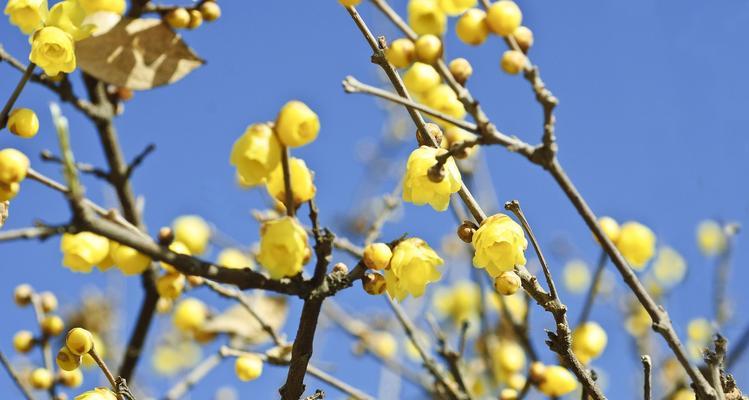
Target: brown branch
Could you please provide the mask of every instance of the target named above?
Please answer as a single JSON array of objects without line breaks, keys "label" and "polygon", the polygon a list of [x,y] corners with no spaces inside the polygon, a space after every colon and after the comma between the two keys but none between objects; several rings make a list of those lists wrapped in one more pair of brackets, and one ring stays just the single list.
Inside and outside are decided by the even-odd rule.
[{"label": "brown branch", "polygon": [[35,400],[31,393],[29,389],[22,383],[19,377],[15,372],[12,367],[9,361],[6,357],[4,353],[0,351],[0,361],[3,365],[6,370],[14,383],[19,389],[26,400]]},{"label": "brown branch", "polygon": [[[471,397],[464,379],[461,369],[461,352],[456,351],[451,349],[447,341],[446,335],[439,326],[439,325],[431,314],[427,314],[427,321],[431,326],[437,338],[437,351],[440,356],[448,366],[450,373],[462,392],[465,394],[465,398],[470,399]],[[468,322],[464,320],[461,331],[461,336],[464,340],[466,331],[468,326]],[[464,342],[461,338],[461,343],[465,343]]]},{"label": "brown branch", "polygon": [[21,78],[6,102],[3,108],[0,112],[0,129],[2,129],[6,126],[9,116],[9,114],[20,94],[23,89],[28,81],[31,77],[36,66],[34,63],[30,63],[26,68]]},{"label": "brown branch", "polygon": [[644,379],[644,391],[643,400],[652,400],[652,388],[651,390],[652,384],[652,365],[650,356],[646,355],[642,355],[641,360],[643,365]]},{"label": "brown branch", "polygon": [[283,175],[286,213],[288,216],[293,217],[296,209],[295,205],[292,185],[291,180],[292,180],[289,162],[289,151],[288,146],[282,145],[281,150],[281,163]]},{"label": "brown branch", "polygon": [[33,226],[35,227],[30,227],[4,231],[0,231],[0,242],[3,242],[19,240],[30,240],[35,239],[43,241],[53,236],[60,235],[67,230],[67,226]]},{"label": "brown branch", "polygon": [[[96,177],[104,180],[110,183],[110,178],[109,174],[105,171],[90,164],[86,163],[76,162],[75,164],[76,168],[79,172],[92,175]],[[42,161],[50,162],[60,164],[63,162],[61,158],[55,155],[49,150],[43,150],[40,155]]]},{"label": "brown branch", "polygon": [[144,148],[140,153],[136,155],[133,159],[128,165],[126,169],[125,176],[130,179],[135,169],[139,167],[152,152],[156,150],[156,145],[152,143]]},{"label": "brown branch", "polygon": [[726,396],[723,387],[723,366],[725,361],[727,349],[727,340],[719,334],[717,334],[714,341],[714,351],[706,350],[704,354],[704,360],[708,368],[709,378],[711,380],[712,386],[715,390],[717,399],[721,400],[725,400]]}]

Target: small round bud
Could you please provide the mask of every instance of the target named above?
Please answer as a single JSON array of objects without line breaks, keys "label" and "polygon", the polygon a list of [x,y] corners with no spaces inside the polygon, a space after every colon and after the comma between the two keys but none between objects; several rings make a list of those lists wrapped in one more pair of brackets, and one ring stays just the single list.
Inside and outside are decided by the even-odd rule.
[{"label": "small round bud", "polygon": [[120,101],[127,101],[131,100],[134,96],[134,92],[130,89],[125,87],[117,87],[115,93],[117,97]]},{"label": "small round bud", "polygon": [[32,371],[30,378],[30,383],[33,388],[40,390],[44,390],[49,389],[52,385],[54,380],[51,372],[44,368],[38,368]]},{"label": "small round bud", "polygon": [[164,17],[164,19],[168,25],[175,29],[181,29],[186,28],[190,24],[191,18],[190,13],[184,8],[180,7],[173,10],[167,13]]},{"label": "small round bud", "polygon": [[473,72],[472,66],[468,60],[464,58],[457,58],[452,60],[449,64],[449,71],[456,81],[462,85],[464,85]]},{"label": "small round bud", "polygon": [[237,357],[235,364],[235,372],[238,378],[242,381],[250,381],[258,378],[262,374],[263,366],[263,362],[261,358],[252,354],[248,354]]},{"label": "small round bud", "polygon": [[185,276],[180,273],[171,273],[169,272],[157,278],[156,285],[157,291],[161,297],[172,299],[178,298],[184,289],[186,281]]},{"label": "small round bud", "polygon": [[192,287],[196,287],[202,285],[205,281],[203,277],[193,275],[189,275],[188,277],[187,275],[187,281],[190,285]]},{"label": "small round bud", "polygon": [[342,263],[343,262],[338,262],[333,266],[332,271],[333,274],[341,276],[348,274],[349,270],[346,264]]},{"label": "small round bud", "polygon": [[530,364],[529,370],[529,378],[531,382],[538,383],[544,378],[546,367],[542,362],[537,361]]},{"label": "small round bud", "polygon": [[472,243],[473,237],[476,231],[477,227],[475,224],[469,221],[464,221],[458,226],[457,231],[457,235],[463,242],[468,243]]},{"label": "small round bud", "polygon": [[367,272],[362,279],[363,287],[366,293],[373,295],[380,295],[384,293],[386,289],[386,283],[385,279],[380,273]]},{"label": "small round bud", "polygon": [[392,255],[392,251],[388,245],[384,243],[372,243],[365,247],[362,260],[367,267],[367,268],[377,270],[385,270],[388,266]]},{"label": "small round bud", "polygon": [[412,64],[415,59],[415,45],[410,39],[404,38],[400,38],[393,41],[385,52],[386,58],[395,68],[404,68]]},{"label": "small round bud", "polygon": [[456,24],[456,34],[461,41],[466,44],[476,46],[482,44],[488,36],[489,32],[489,28],[486,22],[486,13],[482,10],[474,8],[467,11],[459,18]]},{"label": "small round bud", "polygon": [[0,182],[6,184],[21,182],[26,177],[30,162],[27,156],[18,150],[11,148],[0,150]]},{"label": "small round bud", "polygon": [[83,382],[83,374],[79,369],[75,369],[71,371],[64,370],[60,371],[58,375],[58,381],[63,385],[70,388],[76,388],[80,386]]},{"label": "small round bud", "polygon": [[504,388],[500,393],[499,399],[502,400],[517,400],[518,396],[518,392],[514,389],[508,388]]},{"label": "small round bud", "polygon": [[58,301],[55,295],[52,292],[47,291],[40,293],[40,303],[42,310],[46,313],[54,312],[58,306]]},{"label": "small round bud", "polygon": [[202,16],[205,21],[210,22],[217,20],[221,15],[221,9],[218,4],[214,1],[207,1],[200,6],[200,12]]},{"label": "small round bud", "polygon": [[31,138],[35,136],[39,129],[39,121],[37,116],[33,110],[26,108],[21,108],[11,111],[7,121],[8,130],[15,135],[25,138]]},{"label": "small round bud", "polygon": [[56,363],[62,370],[67,371],[71,371],[76,369],[80,367],[82,360],[82,356],[74,354],[67,346],[63,346],[58,352],[56,359]]},{"label": "small round bud", "polygon": [[430,181],[437,183],[442,182],[445,178],[445,169],[443,165],[436,164],[429,168],[427,175]]},{"label": "small round bud", "polygon": [[[433,138],[435,143],[440,146],[442,142],[444,137],[443,133],[441,129],[437,124],[433,123],[424,123],[424,128],[429,135]],[[421,131],[417,129],[416,136],[418,142],[420,146],[428,146],[433,147],[433,143],[427,138],[422,137]]]},{"label": "small round bud", "polygon": [[0,201],[5,202],[11,200],[16,197],[20,190],[20,185],[16,182],[8,183],[0,182]]},{"label": "small round bud", "polygon": [[415,56],[417,61],[429,64],[434,64],[442,57],[443,51],[443,47],[441,39],[435,35],[427,34],[428,35],[423,35],[418,38],[415,43]]},{"label": "small round bud", "polygon": [[158,240],[160,245],[165,246],[169,246],[174,240],[174,234],[173,230],[169,227],[162,227],[159,231],[158,236]]},{"label": "small round bud", "polygon": [[195,29],[201,26],[203,22],[203,17],[202,13],[198,10],[190,10],[189,13],[190,19],[187,28],[190,29]]},{"label": "small round bud", "polygon": [[526,56],[522,52],[515,50],[509,50],[504,52],[500,64],[503,71],[509,74],[513,75],[517,74],[522,71],[525,65],[526,61]]},{"label": "small round bud", "polygon": [[27,284],[21,284],[16,287],[14,291],[14,302],[19,306],[25,306],[31,303],[32,296],[34,292],[32,287]]},{"label": "small round bud", "polygon": [[177,303],[173,316],[173,323],[181,332],[194,332],[204,324],[208,316],[208,308],[201,300],[194,298],[187,298]]},{"label": "small round bud", "polygon": [[501,0],[492,4],[488,9],[486,21],[490,30],[495,33],[501,36],[507,36],[511,34],[521,25],[522,19],[522,12],[515,2],[508,0]]},{"label": "small round bud", "polygon": [[494,283],[495,290],[499,293],[503,295],[511,295],[517,292],[517,291],[521,286],[521,280],[519,276],[513,271],[505,271],[495,278]]},{"label": "small round bud", "polygon": [[69,331],[66,337],[66,346],[74,355],[82,355],[90,352],[94,345],[94,341],[93,336],[90,331],[79,327],[75,327]]},{"label": "small round bud", "polygon": [[48,315],[42,319],[40,326],[42,331],[45,335],[52,336],[56,336],[63,332],[64,328],[64,324],[63,319],[56,315]]},{"label": "small round bud", "polygon": [[520,48],[526,54],[530,48],[533,44],[534,40],[533,32],[529,28],[525,26],[519,26],[513,33],[512,35]]},{"label": "small round bud", "polygon": [[34,346],[36,342],[31,331],[25,330],[21,330],[14,335],[13,340],[13,345],[16,351],[20,353],[26,353],[30,351]]}]

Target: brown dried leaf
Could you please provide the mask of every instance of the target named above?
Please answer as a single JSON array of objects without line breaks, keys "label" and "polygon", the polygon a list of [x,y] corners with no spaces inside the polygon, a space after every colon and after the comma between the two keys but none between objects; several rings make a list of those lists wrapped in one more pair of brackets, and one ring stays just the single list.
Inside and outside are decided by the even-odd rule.
[{"label": "brown dried leaf", "polygon": [[175,82],[203,64],[203,60],[196,55],[176,33],[159,19],[136,19],[124,18],[113,24],[110,15],[102,14],[97,21],[92,21],[101,28],[111,25],[111,29],[98,29],[97,34],[76,43],[76,55],[80,69],[98,79],[110,84],[135,90],[144,90]]},{"label": "brown dried leaf", "polygon": [[[217,333],[225,333],[243,339],[246,344],[259,344],[268,341],[270,337],[242,304],[235,304],[207,322],[203,327],[205,331]],[[252,308],[264,322],[278,332],[285,322],[288,311],[287,298],[280,296],[268,296],[259,294],[248,296],[248,301]]]}]

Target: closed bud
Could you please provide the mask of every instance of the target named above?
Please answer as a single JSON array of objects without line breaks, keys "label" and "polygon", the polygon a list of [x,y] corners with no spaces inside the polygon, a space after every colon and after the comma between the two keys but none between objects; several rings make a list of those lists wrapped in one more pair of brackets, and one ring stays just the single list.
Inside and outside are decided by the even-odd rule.
[{"label": "closed bud", "polygon": [[431,34],[427,34],[419,37],[415,43],[415,56],[417,61],[429,64],[434,64],[442,57],[443,51],[443,46],[440,38]]},{"label": "closed bud", "polygon": [[508,388],[504,388],[500,393],[499,399],[502,400],[517,400],[518,396],[518,392],[514,389]]},{"label": "closed bud", "polygon": [[373,243],[366,246],[364,250],[362,260],[367,267],[367,268],[377,270],[385,270],[388,266],[392,255],[392,251],[388,245],[384,243]]},{"label": "closed bud", "polygon": [[503,295],[511,295],[517,292],[517,291],[521,286],[521,280],[519,276],[513,271],[505,271],[495,278],[494,283],[495,290],[499,293]]},{"label": "closed bud", "polygon": [[529,28],[525,26],[519,26],[513,33],[513,37],[520,48],[524,53],[528,53],[527,52],[533,44],[534,40],[533,32]]},{"label": "closed bud", "polygon": [[169,272],[157,278],[156,283],[157,291],[161,297],[164,297],[170,299],[175,299],[179,297],[184,289],[186,280],[184,275],[180,273],[173,273]]},{"label": "closed bud", "polygon": [[214,1],[205,1],[200,7],[200,12],[204,20],[209,22],[217,20],[221,15],[221,9],[218,4]]},{"label": "closed bud", "polygon": [[456,81],[462,85],[464,85],[473,72],[472,66],[468,60],[464,58],[457,58],[452,60],[449,64],[449,71]]},{"label": "closed bud", "polygon": [[534,383],[539,383],[543,378],[545,373],[546,367],[542,362],[537,361],[530,364],[529,370],[529,379]]},{"label": "closed bud", "polygon": [[40,326],[43,333],[48,336],[56,336],[60,334],[64,329],[64,322],[59,316],[55,315],[48,315],[42,319]]},{"label": "closed bud", "polygon": [[14,335],[13,340],[13,345],[16,351],[20,353],[27,353],[33,348],[35,344],[35,340],[32,333],[26,330],[21,330]]},{"label": "closed bud", "polygon": [[235,373],[240,380],[245,382],[255,380],[262,374],[263,368],[263,362],[261,358],[253,354],[246,354],[248,355],[243,355],[237,358],[235,362]]},{"label": "closed bud", "polygon": [[26,108],[19,108],[21,109],[16,109],[10,112],[7,123],[8,129],[15,135],[25,138],[31,138],[35,136],[39,129],[39,121],[37,116],[33,110]]},{"label": "closed bud", "polygon": [[199,10],[190,10],[189,13],[190,19],[188,25],[188,29],[195,29],[201,26],[203,22],[203,16]]},{"label": "closed bud", "polygon": [[465,221],[459,225],[457,229],[457,235],[463,242],[468,243],[472,243],[473,236],[477,228],[475,224],[469,221]]},{"label": "closed bud", "polygon": [[66,337],[66,346],[73,354],[78,355],[86,354],[92,350],[94,343],[93,335],[87,330],[83,328],[77,327],[69,331]]},{"label": "closed bud", "polygon": [[202,285],[205,281],[203,277],[192,275],[188,275],[187,277],[187,281],[190,285],[192,287],[196,287]]},{"label": "closed bud", "polygon": [[45,313],[49,313],[55,311],[58,306],[58,301],[56,297],[52,292],[47,291],[40,294],[40,304],[42,309]]},{"label": "closed bud", "polygon": [[517,74],[522,71],[525,65],[526,61],[526,56],[522,52],[515,50],[509,50],[504,52],[501,60],[500,65],[503,71],[509,74],[513,75]]},{"label": "closed bud", "polygon": [[71,371],[62,370],[58,374],[58,381],[63,385],[70,388],[75,388],[80,386],[83,382],[83,377],[82,373],[79,369],[75,369]]},{"label": "closed bud", "polygon": [[53,382],[53,378],[52,374],[48,369],[42,368],[38,368],[32,371],[30,378],[30,383],[33,388],[40,390],[44,390],[48,389],[52,386]]},{"label": "closed bud", "polygon": [[381,274],[369,272],[370,273],[366,273],[362,279],[364,289],[368,294],[373,295],[380,295],[384,293],[386,289],[386,283],[385,279]]},{"label": "closed bud", "polygon": [[181,29],[185,28],[189,25],[191,20],[191,16],[189,12],[184,8],[179,7],[167,13],[164,17],[164,19],[168,25],[175,29]]},{"label": "closed bud", "polygon": [[131,89],[124,87],[118,87],[115,92],[117,96],[117,98],[121,101],[128,101],[132,99],[134,95],[134,93]]},{"label": "closed bud", "polygon": [[346,264],[339,262],[334,265],[332,269],[332,273],[336,275],[343,276],[347,275],[349,271],[349,270]]},{"label": "closed bud", "polygon": [[169,227],[162,227],[159,231],[158,238],[159,244],[163,246],[168,246],[173,242],[174,238],[174,234],[173,230]]},{"label": "closed bud", "polygon": [[63,346],[58,352],[56,359],[56,363],[61,370],[68,371],[72,371],[77,369],[80,367],[82,360],[82,356],[74,354],[67,346]]},{"label": "closed bud", "polygon": [[[437,145],[437,147],[440,147],[444,137],[442,130],[437,124],[433,123],[424,123],[424,129],[432,138]],[[419,146],[427,146],[434,147],[434,144],[427,138],[423,137],[422,132],[417,129],[416,135]]]},{"label": "closed bud", "polygon": [[31,303],[33,293],[33,289],[30,285],[26,284],[21,284],[16,287],[14,291],[14,302],[19,306],[25,306]]},{"label": "closed bud", "polygon": [[388,61],[396,68],[404,68],[412,64],[415,60],[415,45],[410,39],[404,38],[401,38],[394,40],[386,50],[385,54]]}]

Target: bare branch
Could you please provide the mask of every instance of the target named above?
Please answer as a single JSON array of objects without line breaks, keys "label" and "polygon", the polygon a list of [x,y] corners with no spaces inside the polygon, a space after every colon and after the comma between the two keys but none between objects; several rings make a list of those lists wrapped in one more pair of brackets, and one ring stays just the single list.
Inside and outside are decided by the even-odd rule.
[{"label": "bare branch", "polygon": [[12,367],[12,366],[6,357],[4,353],[0,351],[0,361],[3,365],[6,370],[14,383],[19,389],[26,400],[35,400],[31,393],[29,389],[24,386],[19,377],[15,372]]},{"label": "bare branch", "polygon": [[603,250],[600,257],[586,296],[583,309],[578,320],[577,326],[581,325],[587,321],[592,310],[593,305],[598,292],[603,273],[606,263],[608,260],[608,254]]},{"label": "bare branch", "polygon": [[221,350],[204,359],[198,364],[183,378],[174,385],[171,388],[163,398],[163,400],[176,400],[181,398],[215,368],[220,365],[225,356]]},{"label": "bare branch", "polygon": [[651,359],[649,355],[642,355],[641,360],[643,365],[644,375],[644,393],[643,400],[652,400],[652,388],[651,390],[652,384],[651,385],[652,377],[652,366]]}]

